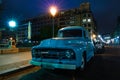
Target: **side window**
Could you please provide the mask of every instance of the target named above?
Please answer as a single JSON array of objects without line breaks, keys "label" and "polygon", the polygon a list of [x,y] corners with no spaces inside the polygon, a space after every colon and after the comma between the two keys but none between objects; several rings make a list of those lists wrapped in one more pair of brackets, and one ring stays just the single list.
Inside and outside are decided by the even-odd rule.
[{"label": "side window", "polygon": [[83,33],[84,37],[90,39],[90,38],[86,31],[83,31]]}]

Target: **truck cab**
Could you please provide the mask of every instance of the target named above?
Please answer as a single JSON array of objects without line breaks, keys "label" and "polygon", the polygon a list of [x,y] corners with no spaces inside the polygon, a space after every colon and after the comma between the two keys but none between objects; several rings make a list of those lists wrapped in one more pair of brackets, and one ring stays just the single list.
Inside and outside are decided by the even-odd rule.
[{"label": "truck cab", "polygon": [[42,68],[57,69],[67,69],[74,70],[78,68],[81,70],[84,70],[86,66],[86,63],[90,61],[90,60],[94,55],[94,46],[92,41],[90,37],[89,38],[89,34],[85,28],[80,26],[67,26],[69,27],[65,27],[58,30],[58,33],[57,37],[48,39],[41,41],[42,42],[38,45],[33,47],[32,50],[32,58],[30,62],[32,65],[41,66]]}]

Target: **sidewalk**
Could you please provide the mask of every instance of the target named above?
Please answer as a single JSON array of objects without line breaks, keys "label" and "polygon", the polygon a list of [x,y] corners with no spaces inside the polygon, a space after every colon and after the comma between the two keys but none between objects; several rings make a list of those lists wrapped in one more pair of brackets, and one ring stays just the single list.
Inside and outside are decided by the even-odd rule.
[{"label": "sidewalk", "polygon": [[31,58],[31,52],[30,51],[28,52],[21,52],[17,53],[5,54],[0,54],[0,74],[6,73],[10,71],[16,70],[17,69],[22,68],[26,66],[30,66],[29,61]]}]

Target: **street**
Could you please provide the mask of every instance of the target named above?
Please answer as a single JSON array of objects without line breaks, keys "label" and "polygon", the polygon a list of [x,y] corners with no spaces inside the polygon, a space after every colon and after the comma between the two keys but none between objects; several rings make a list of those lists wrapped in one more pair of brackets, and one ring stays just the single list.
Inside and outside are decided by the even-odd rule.
[{"label": "street", "polygon": [[47,79],[52,80],[119,80],[120,78],[120,62],[119,64],[120,60],[120,49],[118,48],[111,47],[107,47],[104,53],[102,54],[95,54],[95,56],[93,60],[91,60],[90,64],[89,62],[86,70],[86,71],[82,73],[73,71],[65,70],[51,70],[41,69],[36,72],[28,74],[20,78],[22,79],[19,80],[49,80]]},{"label": "street", "polygon": [[78,71],[62,70],[54,70],[42,69],[38,67],[33,67],[22,69],[23,70],[16,71],[7,75],[2,76],[1,75],[0,80],[14,80],[12,79],[17,80],[119,80],[120,78],[120,62],[119,64],[120,60],[120,48],[116,47],[106,47],[105,50],[105,52],[101,54],[95,54],[95,57],[89,62],[91,63],[88,63],[87,69],[83,72],[82,73]]}]

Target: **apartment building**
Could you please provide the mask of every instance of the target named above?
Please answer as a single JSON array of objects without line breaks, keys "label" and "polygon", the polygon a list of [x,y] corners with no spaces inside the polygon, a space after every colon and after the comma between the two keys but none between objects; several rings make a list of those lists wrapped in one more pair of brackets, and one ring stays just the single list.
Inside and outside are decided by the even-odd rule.
[{"label": "apartment building", "polygon": [[[94,18],[94,16],[91,10],[90,4],[89,2],[85,2],[85,3],[80,4],[80,7],[72,9],[59,11],[54,18],[55,22],[54,20],[55,33],[56,35],[57,30],[60,28],[67,26],[82,26],[86,28],[92,36],[92,34],[97,34],[97,27],[96,22]],[[21,40],[25,41],[23,40],[28,39],[28,35],[30,35],[32,40],[34,41],[38,40],[38,41],[42,39],[40,38],[47,38],[52,37],[52,29],[53,23],[52,21],[53,17],[49,14],[43,14],[45,15],[36,16],[38,17],[31,18],[21,21],[21,24],[24,24],[29,22],[30,20],[31,24],[31,28],[30,32],[28,29],[28,25],[26,25],[22,27],[23,26],[19,27],[18,25],[18,37],[19,39],[17,40]]]},{"label": "apartment building", "polygon": [[112,35],[114,36],[112,36],[114,39],[114,43],[119,44],[120,44],[120,16],[118,16],[117,19],[117,23],[114,31]]}]

